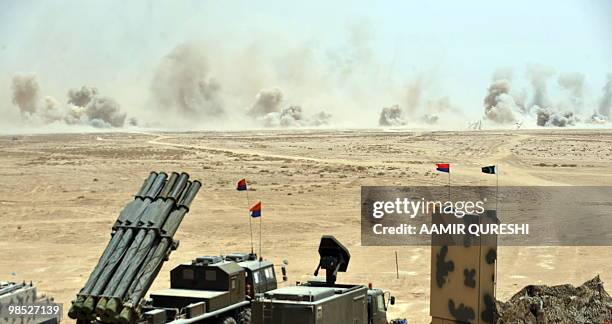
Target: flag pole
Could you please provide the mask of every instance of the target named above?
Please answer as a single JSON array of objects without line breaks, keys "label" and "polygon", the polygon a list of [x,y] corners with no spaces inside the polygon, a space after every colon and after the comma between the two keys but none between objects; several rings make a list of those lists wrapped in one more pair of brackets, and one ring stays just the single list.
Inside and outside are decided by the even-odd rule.
[{"label": "flag pole", "polygon": [[[248,183],[247,185],[246,194],[247,206],[248,216],[249,220],[251,245],[251,254],[255,253],[254,252],[253,237],[252,218],[249,211],[250,207],[249,201],[248,190]],[[245,182],[246,184],[246,179]]]},{"label": "flag pole", "polygon": [[449,197],[449,201],[451,201],[451,174],[450,169],[449,167],[448,178],[448,187]]},{"label": "flag pole", "polygon": [[[499,199],[499,168],[497,164],[495,165],[496,183],[496,217],[499,221],[498,207]],[[497,282],[497,278],[498,276],[496,275],[494,279],[494,299],[496,296]],[[498,264],[497,260],[498,260],[496,257],[495,266],[495,272],[497,275],[497,268]],[[496,256],[498,252],[496,247],[496,249]]]},{"label": "flag pole", "polygon": [[499,195],[499,169],[498,165],[495,165],[496,183],[496,215],[498,211]]},{"label": "flag pole", "polygon": [[399,252],[395,251],[395,255],[396,271],[396,278],[399,279],[399,272],[398,257],[398,253]]},{"label": "flag pole", "polygon": [[260,224],[259,233],[259,257],[260,263],[262,260],[262,221],[263,215],[260,215],[259,220],[259,226]]}]

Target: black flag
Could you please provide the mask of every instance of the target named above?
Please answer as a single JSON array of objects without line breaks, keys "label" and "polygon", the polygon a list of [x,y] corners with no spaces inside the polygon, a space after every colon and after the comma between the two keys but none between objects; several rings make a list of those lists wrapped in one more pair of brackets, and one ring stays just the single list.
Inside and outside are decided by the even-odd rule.
[{"label": "black flag", "polygon": [[486,166],[481,168],[483,173],[490,174],[496,174],[496,168],[493,164],[493,166]]}]

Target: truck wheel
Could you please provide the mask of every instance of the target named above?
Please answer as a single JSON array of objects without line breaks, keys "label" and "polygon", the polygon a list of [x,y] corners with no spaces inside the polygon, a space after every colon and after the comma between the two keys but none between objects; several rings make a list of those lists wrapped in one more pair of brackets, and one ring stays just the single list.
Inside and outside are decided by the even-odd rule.
[{"label": "truck wheel", "polygon": [[236,320],[234,318],[230,317],[220,319],[217,323],[220,324],[237,324]]},{"label": "truck wheel", "polygon": [[251,309],[249,308],[245,308],[245,309],[241,311],[238,315],[238,324],[251,324]]}]

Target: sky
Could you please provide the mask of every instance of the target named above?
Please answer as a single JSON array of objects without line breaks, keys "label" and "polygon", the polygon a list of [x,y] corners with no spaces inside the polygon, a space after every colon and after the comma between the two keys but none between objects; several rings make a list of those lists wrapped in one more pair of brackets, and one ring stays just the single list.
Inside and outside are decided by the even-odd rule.
[{"label": "sky", "polygon": [[[258,88],[283,87],[286,75],[291,75],[295,84],[286,88],[284,100],[305,105],[354,105],[346,98],[357,96],[358,111],[375,115],[383,107],[402,103],[402,88],[416,78],[426,78],[426,91],[431,98],[446,96],[470,118],[477,118],[482,112],[482,101],[493,74],[500,69],[511,69],[518,88],[527,86],[526,72],[529,66],[540,65],[552,68],[556,73],[579,72],[585,74],[585,92],[594,106],[608,74],[612,72],[612,1],[513,1],[504,3],[488,1],[269,1],[100,1],[55,0],[45,2],[0,0],[0,111],[9,119],[19,117],[19,111],[11,103],[11,78],[18,73],[35,73],[44,93],[65,101],[66,89],[89,85],[97,87],[100,92],[113,97],[129,112],[147,111],[151,101],[151,84],[161,60],[178,45],[188,43],[201,46],[211,67],[211,74],[221,80],[228,97],[224,104],[245,108],[256,97]],[[305,52],[317,56],[316,76],[307,75],[310,71],[294,71],[296,65],[309,66],[301,61]],[[350,85],[343,85],[336,69],[347,69],[360,77],[351,77]],[[244,81],[250,83],[242,92],[240,84]],[[351,89],[341,93],[338,89],[346,86]],[[551,79],[551,94],[556,90]],[[339,115],[348,108],[338,108]],[[309,86],[296,85],[301,81]]]}]

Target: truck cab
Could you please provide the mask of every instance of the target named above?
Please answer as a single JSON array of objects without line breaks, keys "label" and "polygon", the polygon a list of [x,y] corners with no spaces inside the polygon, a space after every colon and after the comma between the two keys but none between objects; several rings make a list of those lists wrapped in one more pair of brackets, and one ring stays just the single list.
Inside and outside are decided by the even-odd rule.
[{"label": "truck cab", "polygon": [[253,260],[251,261],[244,261],[237,264],[245,270],[246,282],[246,286],[245,284],[247,298],[251,300],[258,294],[273,290],[277,288],[277,283],[275,271],[273,262],[267,261],[257,261]]},{"label": "truck cab", "polygon": [[250,323],[251,312],[250,307],[251,301],[256,294],[263,293],[277,288],[274,265],[271,261],[259,260],[255,254],[234,253],[226,256],[207,256],[199,257],[190,262],[181,264],[170,271],[170,288],[151,292],[150,297],[143,309],[144,321],[151,324],[171,323],[176,320],[192,323]]},{"label": "truck cab", "polygon": [[[153,309],[166,310],[165,319],[174,319],[181,313],[189,313],[190,317],[217,312],[228,307],[232,310],[239,310],[245,303],[245,270],[234,261],[225,261],[222,257],[213,256],[209,257],[199,257],[189,263],[180,264],[170,271],[170,288],[150,292],[150,305]],[[172,310],[180,310],[179,314]]]},{"label": "truck cab", "polygon": [[246,281],[245,286],[247,299],[253,299],[255,295],[269,291],[277,288],[277,280],[273,262],[262,260],[258,260],[257,255],[253,253],[248,254],[246,253],[232,253],[225,256],[225,260],[237,262],[245,271]]},{"label": "truck cab", "polygon": [[393,305],[395,303],[395,299],[393,296],[389,296],[388,301],[385,298],[385,292],[380,289],[374,289],[370,288],[367,293],[368,297],[368,314],[369,324],[388,324],[386,313],[389,304]]}]

